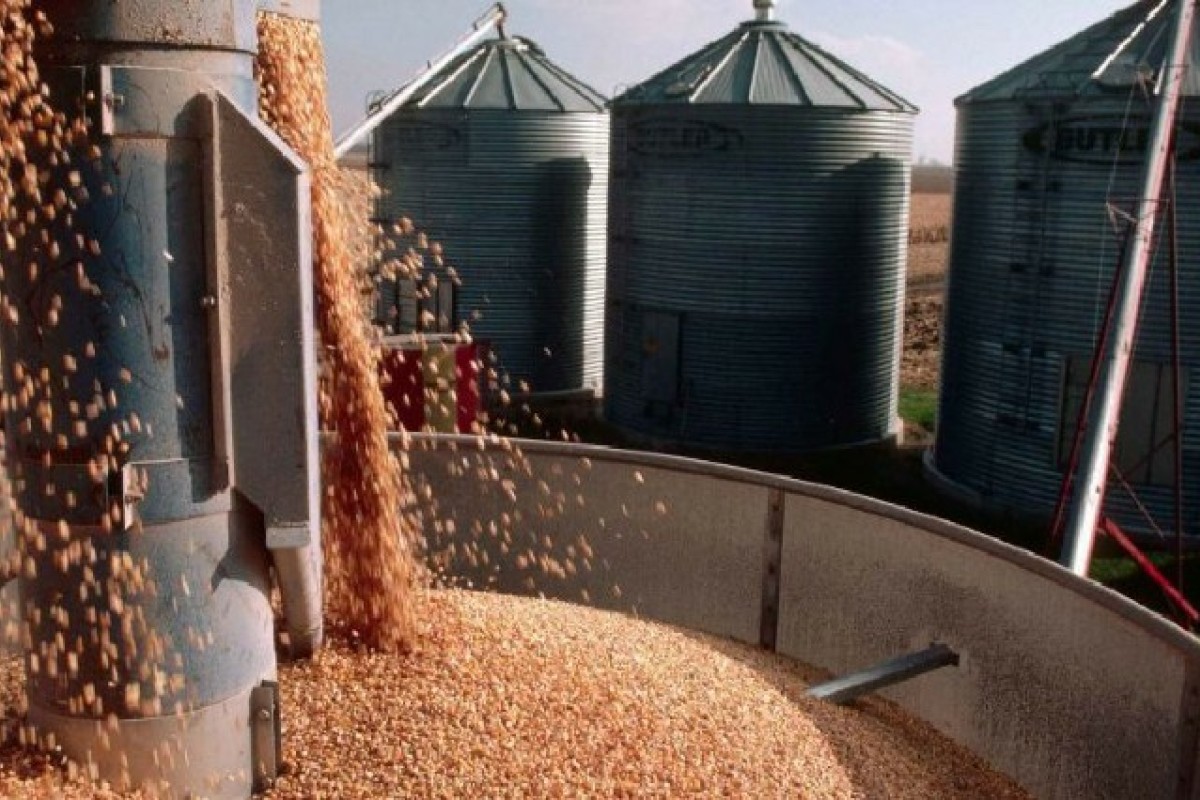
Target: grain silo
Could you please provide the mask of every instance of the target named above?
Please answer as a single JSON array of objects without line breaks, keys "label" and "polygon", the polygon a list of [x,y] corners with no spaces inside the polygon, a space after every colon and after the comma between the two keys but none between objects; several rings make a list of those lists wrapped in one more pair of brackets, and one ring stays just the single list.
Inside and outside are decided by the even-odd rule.
[{"label": "grain silo", "polygon": [[[1092,362],[1108,311],[1110,291],[1120,264],[1126,223],[1137,199],[1148,148],[1153,100],[1170,37],[1174,2],[1151,0],[1137,3],[959,98],[954,221],[944,343],[943,384],[936,445],[928,460],[934,475],[986,508],[1044,518],[1055,508],[1074,444],[1081,404],[1090,382]],[[1175,527],[1175,395],[1169,238],[1161,236],[1144,298],[1141,324],[1114,461],[1123,478],[1109,481],[1107,514],[1133,531]],[[1179,279],[1183,493],[1188,528],[1200,509],[1200,383],[1189,378],[1200,365],[1200,276],[1191,266],[1200,256],[1200,147],[1200,73],[1193,64],[1186,78],[1176,149]]]},{"label": "grain silo", "polygon": [[896,409],[914,106],[775,21],[771,0],[757,0],[758,17],[624,94],[613,102],[613,170],[610,212],[606,409],[610,421],[636,436],[703,447],[752,451],[804,451],[885,440],[898,431]]},{"label": "grain silo", "polygon": [[[447,280],[430,313],[469,322],[475,337],[488,343],[513,381],[525,381],[538,393],[599,390],[603,376],[603,307],[608,166],[608,120],[605,98],[558,66],[533,41],[500,33],[446,63],[373,131],[372,162],[382,193],[376,219],[386,227],[408,217],[432,239],[444,244],[447,259],[462,280],[452,297]],[[404,282],[384,286],[382,316],[396,333],[420,330],[421,304]]]}]

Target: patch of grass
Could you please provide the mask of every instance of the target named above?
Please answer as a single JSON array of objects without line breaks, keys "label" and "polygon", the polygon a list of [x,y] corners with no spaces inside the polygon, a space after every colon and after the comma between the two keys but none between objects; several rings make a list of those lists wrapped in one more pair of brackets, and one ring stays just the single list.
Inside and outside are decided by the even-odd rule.
[{"label": "patch of grass", "polygon": [[[1149,608],[1169,617],[1175,617],[1173,605],[1162,591],[1140,568],[1133,560],[1123,556],[1100,556],[1093,559],[1089,576]],[[1194,605],[1198,602],[1195,589],[1200,583],[1200,555],[1189,553],[1183,559],[1183,575],[1185,594]],[[1162,552],[1147,552],[1147,556],[1173,584],[1176,580],[1178,569],[1174,554]]]},{"label": "patch of grass", "polygon": [[934,432],[936,425],[936,421],[938,397],[937,391],[932,389],[901,389],[899,401],[899,413],[902,419],[911,424],[919,426],[929,432]]},{"label": "patch of grass", "polygon": [[1089,572],[1089,576],[1098,582],[1106,584],[1113,584],[1134,579],[1139,573],[1139,568],[1135,562],[1127,558],[1104,558],[1098,557],[1093,559]]}]

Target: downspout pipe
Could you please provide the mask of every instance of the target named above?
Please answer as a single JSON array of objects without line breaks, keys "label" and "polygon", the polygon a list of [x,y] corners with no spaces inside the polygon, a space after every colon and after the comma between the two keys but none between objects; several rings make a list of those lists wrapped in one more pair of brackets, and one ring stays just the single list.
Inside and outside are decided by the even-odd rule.
[{"label": "downspout pipe", "polygon": [[319,650],[324,640],[323,620],[322,575],[323,562],[320,542],[316,541],[298,548],[285,548],[272,551],[273,564],[282,598],[284,615],[291,655],[295,658],[309,658]]}]

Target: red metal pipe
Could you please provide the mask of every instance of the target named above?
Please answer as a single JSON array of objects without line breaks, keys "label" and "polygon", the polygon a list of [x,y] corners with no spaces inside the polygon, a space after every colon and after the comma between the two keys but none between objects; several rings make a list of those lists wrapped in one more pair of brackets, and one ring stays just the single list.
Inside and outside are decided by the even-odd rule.
[{"label": "red metal pipe", "polygon": [[1110,468],[1111,474],[1115,477],[1149,526],[1160,539],[1166,539],[1166,535],[1151,513],[1138,496],[1135,490],[1118,467],[1113,463]]},{"label": "red metal pipe", "polygon": [[1104,355],[1111,332],[1119,286],[1128,246],[1128,235],[1122,241],[1117,268],[1114,274],[1106,304],[1105,314],[1093,356],[1085,397],[1079,411],[1071,452],[1058,499],[1051,529],[1050,546],[1052,550],[1061,536],[1073,491],[1075,478],[1086,434],[1087,422],[1098,385]]},{"label": "red metal pipe", "polygon": [[1141,551],[1116,523],[1108,518],[1103,518],[1100,526],[1102,532],[1108,536],[1124,550],[1162,591],[1175,606],[1181,615],[1186,618],[1188,628],[1194,627],[1200,620],[1200,614],[1185,597]]}]

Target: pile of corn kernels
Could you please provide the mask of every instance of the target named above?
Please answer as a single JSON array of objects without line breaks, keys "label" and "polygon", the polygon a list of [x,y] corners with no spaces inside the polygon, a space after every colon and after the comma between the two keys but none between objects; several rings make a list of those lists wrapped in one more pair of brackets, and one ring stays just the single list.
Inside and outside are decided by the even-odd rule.
[{"label": "pile of corn kernels", "polygon": [[[730,642],[620,615],[554,602],[457,591],[418,592],[419,647],[401,657],[368,651],[341,634],[314,661],[284,666],[281,673],[286,771],[271,794],[273,798],[678,797],[931,799],[1027,798],[1022,790],[958,746],[879,699],[840,709],[803,696],[815,673],[778,656]],[[10,748],[0,751],[0,795],[12,797],[88,796],[48,759]],[[19,691],[19,673],[14,668],[0,681],[0,694],[7,707]]]}]

